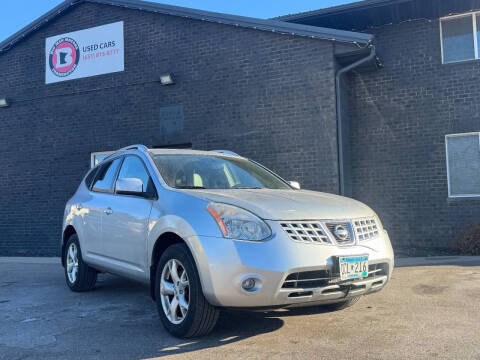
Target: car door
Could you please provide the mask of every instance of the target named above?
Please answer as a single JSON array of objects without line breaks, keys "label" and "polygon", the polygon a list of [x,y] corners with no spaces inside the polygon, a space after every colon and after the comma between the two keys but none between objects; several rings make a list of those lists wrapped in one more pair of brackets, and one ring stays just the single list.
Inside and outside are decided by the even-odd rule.
[{"label": "car door", "polygon": [[[112,197],[108,207],[108,211],[103,215],[102,226],[102,237],[104,251],[113,261],[112,265],[119,270],[135,277],[144,276],[147,271],[147,248],[146,243],[148,231],[149,218],[152,207],[153,200],[141,196],[133,195],[124,195],[115,193]],[[117,177],[117,179],[133,178],[140,179],[145,187],[144,191],[153,186],[150,176],[144,164],[142,159],[135,155],[127,155],[124,159]]]},{"label": "car door", "polygon": [[105,210],[108,206],[113,190],[113,183],[122,158],[117,158],[100,166],[91,185],[90,190],[86,198],[78,206],[83,209],[83,231],[84,237],[82,243],[82,250],[86,258],[95,258],[103,254],[102,235],[102,218]]}]

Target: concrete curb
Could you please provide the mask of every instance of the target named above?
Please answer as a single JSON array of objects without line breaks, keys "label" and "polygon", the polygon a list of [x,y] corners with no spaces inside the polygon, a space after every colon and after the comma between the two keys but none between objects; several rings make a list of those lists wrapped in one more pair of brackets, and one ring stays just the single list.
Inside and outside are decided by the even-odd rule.
[{"label": "concrete curb", "polygon": [[60,265],[61,261],[60,257],[0,257],[0,264],[7,263],[18,263],[39,264],[55,264]]}]

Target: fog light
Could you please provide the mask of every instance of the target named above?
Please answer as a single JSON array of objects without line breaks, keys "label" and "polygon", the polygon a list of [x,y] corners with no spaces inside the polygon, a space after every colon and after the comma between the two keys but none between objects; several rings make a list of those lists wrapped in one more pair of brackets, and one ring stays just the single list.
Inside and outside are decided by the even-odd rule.
[{"label": "fog light", "polygon": [[256,280],[253,278],[248,278],[242,282],[242,288],[247,291],[251,291],[255,287],[256,283]]}]

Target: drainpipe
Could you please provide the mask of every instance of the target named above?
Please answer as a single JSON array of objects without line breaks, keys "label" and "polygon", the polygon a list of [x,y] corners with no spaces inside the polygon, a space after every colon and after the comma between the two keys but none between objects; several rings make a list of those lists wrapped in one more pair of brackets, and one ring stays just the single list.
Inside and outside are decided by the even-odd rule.
[{"label": "drainpipe", "polygon": [[376,54],[375,46],[373,44],[369,44],[370,51],[369,55],[349,65],[338,70],[335,77],[336,99],[337,121],[337,134],[338,158],[339,180],[339,189],[340,195],[345,195],[345,184],[344,163],[344,159],[343,146],[344,140],[348,142],[348,139],[343,139],[342,106],[342,102],[340,89],[341,85],[340,80],[342,75],[367,62],[375,58]]}]

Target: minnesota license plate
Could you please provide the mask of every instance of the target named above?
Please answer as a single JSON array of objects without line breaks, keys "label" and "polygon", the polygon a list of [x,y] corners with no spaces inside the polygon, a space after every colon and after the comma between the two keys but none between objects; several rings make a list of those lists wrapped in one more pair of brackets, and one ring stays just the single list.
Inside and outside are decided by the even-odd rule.
[{"label": "minnesota license plate", "polygon": [[357,256],[339,257],[339,262],[340,276],[341,280],[353,279],[367,277],[368,275],[368,255],[360,255],[362,256]]}]

